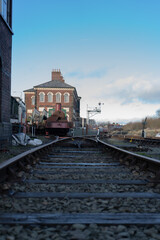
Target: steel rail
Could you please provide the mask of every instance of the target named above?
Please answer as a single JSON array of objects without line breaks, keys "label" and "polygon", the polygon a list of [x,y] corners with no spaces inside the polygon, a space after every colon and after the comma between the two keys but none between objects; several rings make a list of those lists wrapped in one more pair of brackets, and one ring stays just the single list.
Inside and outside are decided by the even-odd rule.
[{"label": "steel rail", "polygon": [[47,147],[50,146],[56,142],[60,141],[60,139],[59,141],[57,137],[56,140],[53,141],[49,143],[45,144],[42,145],[29,150],[20,154],[5,161],[1,163],[0,164],[0,170],[1,170],[15,163],[21,159],[25,157],[38,151],[38,150],[42,150],[42,149]]},{"label": "steel rail", "polygon": [[158,160],[154,158],[149,157],[140,155],[126,150],[120,148],[115,146],[102,141],[103,140],[97,140],[98,142],[106,146],[111,149],[115,150],[120,153],[123,154],[134,157],[134,158],[147,161],[147,162],[158,165],[160,168],[160,160]]},{"label": "steel rail", "polygon": [[[112,224],[123,224],[127,225],[136,224],[141,225],[156,224],[160,224],[160,213],[157,214],[158,204],[155,209],[155,213],[134,213],[134,207],[133,212],[125,213],[126,209],[117,209],[117,205],[124,202],[116,202],[108,202],[109,207],[115,204],[117,213],[107,213],[105,208],[101,209],[101,201],[93,202],[97,199],[133,198],[146,199],[146,198],[160,200],[160,193],[146,192],[146,188],[150,189],[148,178],[143,180],[138,177],[132,179],[128,173],[125,176],[120,174],[117,179],[99,175],[98,176],[88,175],[90,179],[86,179],[87,174],[86,174],[78,179],[74,179],[78,171],[76,171],[72,178],[70,173],[66,178],[61,171],[57,171],[58,175],[55,177],[42,176],[42,178],[38,176],[27,176],[30,174],[26,174],[23,179],[16,181],[21,184],[24,183],[22,188],[17,186],[6,191],[2,192],[2,198],[6,198],[22,199],[34,198],[35,203],[30,207],[30,202],[25,211],[24,204],[16,205],[20,207],[22,213],[11,212],[1,213],[0,220],[0,224],[13,224],[34,225],[73,224],[77,223],[84,224],[90,224],[90,223],[111,225]],[[113,163],[116,157],[121,162],[128,160],[132,163],[132,161],[138,163],[134,160],[140,159],[141,162],[147,159],[147,162],[160,166],[160,161],[147,157],[136,154],[112,145],[95,138],[90,138],[86,137],[74,137],[57,140],[34,149],[34,151],[28,154],[33,154],[30,162],[33,161],[38,163],[32,171],[37,171],[37,165],[40,164],[40,159],[44,156],[39,157],[40,153],[42,155],[46,153],[46,151],[58,149],[63,149],[63,147],[74,146],[74,149],[81,150],[85,146],[94,146],[97,148],[102,150],[100,154],[93,159],[95,162],[102,165],[104,162],[100,163],[103,152],[108,151],[108,156],[113,156]],[[121,184],[134,185],[132,186],[141,184],[146,186],[141,193],[142,188],[138,189],[141,191],[134,192],[130,192],[130,188],[124,188],[124,192],[116,192],[119,188],[109,188],[110,192],[105,192],[105,185],[101,188],[93,188],[89,185],[87,187],[83,184],[116,184],[121,185]],[[64,213],[58,213],[61,205],[55,206],[51,209],[48,203],[54,205],[52,200],[47,198],[54,198],[63,199],[62,204],[65,205],[65,202],[71,205],[68,199],[82,199],[82,201],[78,201],[77,210],[72,209],[78,213],[65,213],[65,206],[63,212]],[[90,212],[84,213],[79,212],[85,201],[86,201],[86,207],[89,203],[88,211],[92,208],[92,204],[99,208],[99,211],[103,211],[105,212],[95,213]],[[47,199],[41,206],[45,205],[44,210],[48,209],[51,213],[36,213],[42,208],[38,206],[41,200],[36,200],[36,198]],[[82,184],[83,187],[65,188],[63,184]],[[44,187],[44,184],[60,184],[64,187],[62,189],[53,186],[53,188]],[[23,159],[24,163],[27,163],[27,151],[24,155]],[[48,148],[48,146],[53,146],[53,149]],[[132,202],[137,208],[137,203]],[[18,208],[14,207],[13,208],[16,212]],[[15,200],[21,204],[21,200]],[[131,202],[127,200],[127,206]],[[147,206],[144,211],[149,208],[151,206]],[[43,183],[42,188],[38,186]],[[34,187],[37,182],[38,187]],[[17,167],[22,164],[16,164]],[[62,165],[61,161],[59,164],[56,165]],[[138,190],[137,186],[134,190]],[[81,192],[77,192],[77,190],[81,190]],[[100,191],[104,189],[104,193]],[[0,205],[4,205],[2,201]],[[33,192],[34,189],[38,192]],[[35,212],[30,212],[30,209]],[[123,214],[118,210],[123,211]],[[56,144],[59,142],[63,144]],[[42,154],[41,149],[46,148],[42,151]],[[104,204],[102,200],[102,207]],[[68,167],[70,168],[71,162]],[[143,205],[145,204],[142,199]],[[92,166],[95,163],[91,163]],[[122,164],[120,167],[124,167]],[[72,179],[68,179],[70,176]],[[70,192],[71,189],[74,192]],[[7,204],[5,208],[8,208]],[[12,207],[11,209],[8,211],[12,211]],[[52,211],[56,211],[56,213],[52,212]],[[32,189],[32,184],[34,185]],[[133,207],[129,205],[130,208]],[[118,169],[120,171],[119,166]]]},{"label": "steel rail", "polygon": [[[33,159],[34,154],[35,154],[44,149],[53,145],[54,144],[62,141],[73,140],[73,142],[79,139],[90,140],[88,141],[96,142],[100,144],[104,147],[106,147],[110,149],[116,153],[118,153],[119,156],[123,156],[124,158],[127,157],[127,160],[139,160],[144,163],[150,163],[148,164],[152,166],[151,168],[154,168],[154,172],[158,173],[159,176],[160,174],[160,160],[155,159],[150,157],[144,156],[125,150],[115,146],[107,143],[101,140],[97,139],[96,138],[95,136],[91,136],[91,138],[88,136],[78,136],[74,137],[68,137],[63,139],[59,139],[58,137],[53,141],[49,143],[34,148],[18,155],[5,161],[2,163],[0,163],[0,171],[2,174],[0,175],[4,175],[6,171],[6,170],[15,165],[22,160],[24,164],[25,161],[24,161],[28,156],[32,156]],[[77,143],[78,145],[78,140]]]},{"label": "steel rail", "polygon": [[[55,140],[54,140],[49,143],[44,144],[42,145],[29,150],[7,160],[1,163],[0,164],[0,182],[4,180],[4,175],[6,175],[8,169],[12,171],[11,168],[17,164],[22,161],[24,163],[25,163],[25,159],[30,156],[30,157],[39,152],[46,149],[46,148],[50,147],[54,144],[59,142],[71,139],[79,138],[84,139],[84,137],[73,137],[75,138],[71,137],[60,138],[57,136]],[[14,172],[12,172],[12,175],[14,175]],[[33,161],[33,158],[32,159]]]},{"label": "steel rail", "polygon": [[111,149],[115,150],[122,154],[122,153],[125,154],[129,155],[135,158],[138,158],[142,160],[148,161],[148,162],[156,164],[160,166],[160,160],[158,160],[154,158],[149,157],[140,155],[126,150],[120,148],[113,145],[107,143],[103,141],[98,139],[96,140],[92,138],[88,138],[88,136],[78,136],[74,137],[70,137],[63,139],[59,139],[58,137],[53,141],[49,143],[39,146],[27,151],[16,156],[5,161],[1,163],[0,164],[0,170],[4,169],[4,168],[9,166],[10,165],[27,156],[45,148],[48,147],[57,142],[64,141],[70,139],[76,139],[81,138],[92,141],[101,143],[101,144],[106,146]]}]

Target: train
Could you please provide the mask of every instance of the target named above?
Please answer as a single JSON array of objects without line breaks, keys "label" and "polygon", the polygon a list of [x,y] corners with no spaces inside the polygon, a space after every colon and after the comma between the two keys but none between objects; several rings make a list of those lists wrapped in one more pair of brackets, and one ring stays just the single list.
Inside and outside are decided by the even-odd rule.
[{"label": "train", "polygon": [[67,134],[72,127],[73,129],[73,123],[68,121],[66,115],[65,117],[65,113],[61,110],[61,105],[60,103],[56,103],[56,111],[46,120],[45,127],[46,135],[54,135],[63,136],[67,135]]}]

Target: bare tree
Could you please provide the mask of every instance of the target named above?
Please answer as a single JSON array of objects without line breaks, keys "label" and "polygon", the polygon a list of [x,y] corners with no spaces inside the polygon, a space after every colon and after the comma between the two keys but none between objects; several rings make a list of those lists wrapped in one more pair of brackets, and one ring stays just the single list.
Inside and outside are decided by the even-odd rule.
[{"label": "bare tree", "polygon": [[160,110],[159,108],[156,112],[156,115],[159,119],[160,117]]}]

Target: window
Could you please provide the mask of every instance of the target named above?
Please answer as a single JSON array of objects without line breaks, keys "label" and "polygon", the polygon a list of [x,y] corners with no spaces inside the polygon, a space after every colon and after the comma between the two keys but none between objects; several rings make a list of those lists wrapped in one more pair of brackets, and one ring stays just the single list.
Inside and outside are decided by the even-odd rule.
[{"label": "window", "polygon": [[63,110],[66,110],[64,111],[69,112],[69,108],[63,108]]},{"label": "window", "polygon": [[35,105],[35,96],[32,96],[31,99],[32,105]]},{"label": "window", "polygon": [[10,17],[11,11],[10,4],[10,0],[0,0],[0,13],[3,17],[6,22],[10,25]]},{"label": "window", "polygon": [[28,113],[32,113],[33,110],[32,109],[28,109],[27,112]]},{"label": "window", "polygon": [[56,102],[59,103],[61,102],[61,93],[56,93]]},{"label": "window", "polygon": [[45,102],[45,93],[41,92],[42,93],[39,93],[40,98],[40,102]]},{"label": "window", "polygon": [[39,107],[39,112],[43,112],[44,108],[45,107]]},{"label": "window", "polygon": [[64,103],[69,103],[69,93],[65,93],[64,96]]},{"label": "window", "polygon": [[2,3],[3,4],[2,9],[3,16],[6,21],[7,21],[7,0],[3,0]]},{"label": "window", "polygon": [[7,21],[7,0],[0,0],[0,12],[4,19]]},{"label": "window", "polygon": [[55,109],[53,108],[47,108],[48,113],[48,117],[52,116],[55,111]]},{"label": "window", "polygon": [[47,94],[48,96],[48,102],[53,102],[53,92],[52,94],[51,92]]}]

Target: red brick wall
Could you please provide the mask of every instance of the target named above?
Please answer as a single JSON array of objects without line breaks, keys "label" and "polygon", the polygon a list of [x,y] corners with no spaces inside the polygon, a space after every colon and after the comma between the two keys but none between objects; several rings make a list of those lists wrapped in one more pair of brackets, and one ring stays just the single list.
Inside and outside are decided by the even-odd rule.
[{"label": "red brick wall", "polygon": [[12,33],[7,25],[1,16],[0,17],[0,148],[8,144],[11,139],[11,135],[12,131],[10,121],[10,115],[11,95],[11,62],[12,42]]},{"label": "red brick wall", "polygon": [[11,60],[12,40],[12,35],[9,29],[3,20],[1,16],[0,17],[0,50],[1,66],[1,70],[0,93],[0,122],[10,122],[10,116],[11,88]]},{"label": "red brick wall", "polygon": [[35,107],[35,105],[32,105],[32,102],[31,97],[36,95],[33,93],[28,93],[26,94],[25,92],[25,97],[26,111],[27,117],[31,114],[27,113],[27,112],[28,109],[32,109],[32,111]]},{"label": "red brick wall", "polygon": [[[69,112],[67,112],[65,113],[69,115],[69,120],[72,121],[73,119],[73,98],[73,90],[66,89],[64,90],[49,89],[47,90],[41,89],[43,90],[37,90],[36,96],[37,94],[36,105],[38,111],[39,109],[39,107],[44,107],[46,111],[48,107],[49,108],[54,108],[55,110],[56,102],[56,93],[61,93],[61,103],[62,109],[65,108],[69,108]],[[33,105],[32,104],[31,97],[35,95],[34,93],[25,93],[25,98],[26,110],[31,109],[33,110],[35,106]],[[69,103],[65,103],[64,100],[64,93],[66,93],[66,92],[70,94],[69,99]],[[41,93],[41,92],[45,93],[45,102],[40,102],[40,98],[39,93]],[[48,102],[48,98],[47,93],[49,93],[49,92],[53,93],[53,102]],[[27,117],[28,116],[31,114],[27,113]]]}]

